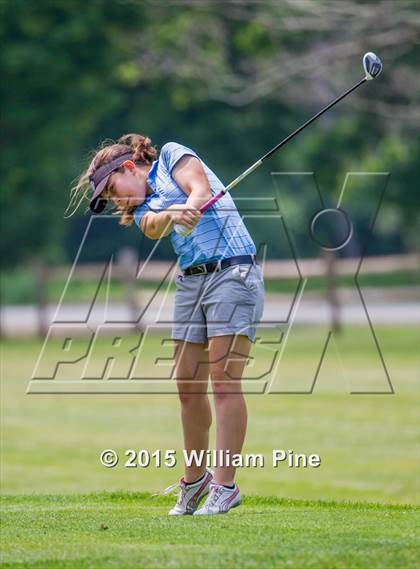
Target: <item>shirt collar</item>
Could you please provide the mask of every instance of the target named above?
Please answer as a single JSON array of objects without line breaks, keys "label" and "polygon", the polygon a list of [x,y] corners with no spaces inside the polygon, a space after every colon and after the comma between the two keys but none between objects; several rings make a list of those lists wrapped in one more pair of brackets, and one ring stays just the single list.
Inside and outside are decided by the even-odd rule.
[{"label": "shirt collar", "polygon": [[157,189],[155,181],[156,177],[159,159],[154,161],[153,162],[151,168],[149,171],[147,178],[147,184],[152,188],[153,192],[157,192]]}]

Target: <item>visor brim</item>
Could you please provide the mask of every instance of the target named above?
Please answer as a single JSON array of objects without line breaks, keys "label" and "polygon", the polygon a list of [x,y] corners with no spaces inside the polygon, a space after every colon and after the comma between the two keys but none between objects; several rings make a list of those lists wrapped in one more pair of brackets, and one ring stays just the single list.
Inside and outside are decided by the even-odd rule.
[{"label": "visor brim", "polygon": [[90,208],[92,212],[97,213],[101,213],[105,208],[107,203],[107,199],[101,197],[101,195],[106,186],[108,181],[111,174],[110,174],[102,180],[95,189],[92,197],[90,201]]}]

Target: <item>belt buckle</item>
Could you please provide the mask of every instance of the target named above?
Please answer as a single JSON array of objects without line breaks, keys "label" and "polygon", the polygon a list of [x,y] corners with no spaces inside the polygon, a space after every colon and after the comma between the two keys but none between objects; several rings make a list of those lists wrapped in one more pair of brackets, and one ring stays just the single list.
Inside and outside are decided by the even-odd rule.
[{"label": "belt buckle", "polygon": [[195,274],[204,274],[204,275],[208,273],[207,268],[205,264],[195,265],[194,270]]}]

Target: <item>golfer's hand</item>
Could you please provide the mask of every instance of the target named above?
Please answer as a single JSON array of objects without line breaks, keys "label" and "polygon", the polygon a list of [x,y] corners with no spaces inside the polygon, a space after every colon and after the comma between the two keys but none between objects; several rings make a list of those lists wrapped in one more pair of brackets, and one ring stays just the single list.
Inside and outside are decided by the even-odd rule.
[{"label": "golfer's hand", "polygon": [[190,232],[192,231],[199,221],[202,215],[199,210],[189,205],[185,204],[174,204],[168,208],[170,215],[172,220],[175,225],[180,225],[184,227]]}]

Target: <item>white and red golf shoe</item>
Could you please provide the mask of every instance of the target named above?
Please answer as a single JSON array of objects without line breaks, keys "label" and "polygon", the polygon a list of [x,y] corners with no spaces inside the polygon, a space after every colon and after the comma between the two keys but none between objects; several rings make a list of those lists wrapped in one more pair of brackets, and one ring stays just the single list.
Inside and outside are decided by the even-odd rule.
[{"label": "white and red golf shoe", "polygon": [[227,513],[232,508],[239,506],[241,502],[240,492],[238,487],[236,484],[231,488],[222,485],[215,482],[211,482],[208,496],[203,506],[195,511],[193,515],[214,515]]},{"label": "white and red golf shoe", "polygon": [[189,484],[185,482],[184,478],[181,478],[179,485],[179,492],[176,505],[169,511],[169,515],[192,515],[197,509],[202,498],[208,494],[211,482],[213,479],[213,475],[210,470],[206,470],[204,476],[195,483]]}]

